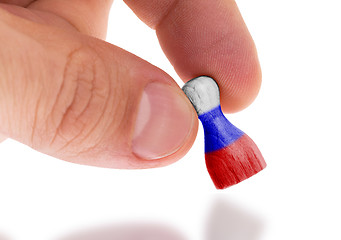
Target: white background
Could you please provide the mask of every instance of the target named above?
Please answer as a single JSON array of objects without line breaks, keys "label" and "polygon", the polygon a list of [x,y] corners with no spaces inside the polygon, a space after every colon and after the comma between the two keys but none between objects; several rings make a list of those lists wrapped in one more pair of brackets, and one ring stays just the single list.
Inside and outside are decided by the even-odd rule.
[{"label": "white background", "polygon": [[[136,232],[140,236],[155,235],[155,239],[178,240],[182,239],[199,240],[234,240],[341,239],[341,198],[340,194],[341,178],[340,135],[341,71],[341,8],[337,1],[291,0],[284,1],[272,0],[238,0],[238,4],[257,46],[263,73],[263,86],[256,101],[246,110],[228,117],[232,122],[251,136],[262,151],[268,165],[266,169],[250,179],[223,191],[216,191],[205,169],[203,150],[203,132],[201,125],[195,144],[185,157],[171,166],[159,169],[129,171],[97,168],[72,164],[49,157],[11,140],[7,140],[0,145],[0,240],[59,240],[64,239],[73,240],[96,239],[141,240],[136,237],[128,237],[128,232]],[[113,5],[109,26],[108,41],[132,52],[164,70],[182,84],[160,49],[154,32],[137,19],[121,0],[117,0]]]}]

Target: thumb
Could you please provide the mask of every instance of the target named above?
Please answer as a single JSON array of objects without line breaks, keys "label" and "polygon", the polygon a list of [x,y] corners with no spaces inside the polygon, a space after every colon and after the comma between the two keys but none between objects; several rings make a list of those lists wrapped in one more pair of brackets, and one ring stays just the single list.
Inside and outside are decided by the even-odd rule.
[{"label": "thumb", "polygon": [[168,75],[150,64],[123,50],[97,39],[82,35],[76,32],[53,28],[5,13],[0,16],[0,37],[3,47],[0,52],[0,133],[26,144],[39,151],[64,160],[84,164],[117,168],[146,168],[166,165],[182,157],[192,144],[196,134],[197,122],[194,110],[182,91]]}]

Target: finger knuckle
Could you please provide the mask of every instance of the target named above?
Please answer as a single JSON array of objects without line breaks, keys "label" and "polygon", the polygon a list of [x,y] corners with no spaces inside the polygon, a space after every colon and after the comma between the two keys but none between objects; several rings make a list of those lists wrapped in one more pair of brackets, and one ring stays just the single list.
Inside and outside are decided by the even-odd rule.
[{"label": "finger knuckle", "polygon": [[[70,144],[85,145],[95,145],[97,142],[93,136],[98,136],[96,132],[100,126],[104,124],[102,117],[106,110],[110,94],[110,82],[103,61],[96,52],[96,51],[89,47],[82,47],[72,52],[68,55],[64,70],[60,87],[57,94],[55,102],[52,108],[50,125],[51,123],[55,132],[50,144],[57,145],[59,150]],[[85,144],[83,142],[89,142],[89,139],[92,139],[91,143]]]}]

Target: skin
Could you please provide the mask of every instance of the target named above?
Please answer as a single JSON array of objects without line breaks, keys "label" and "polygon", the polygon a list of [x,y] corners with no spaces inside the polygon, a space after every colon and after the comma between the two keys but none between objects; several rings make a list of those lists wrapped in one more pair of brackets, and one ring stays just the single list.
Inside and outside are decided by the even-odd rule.
[{"label": "skin", "polygon": [[[134,123],[140,98],[140,92],[147,83],[153,81],[163,82],[177,89],[180,98],[186,99],[180,89],[172,78],[161,70],[134,55],[104,41],[106,34],[108,16],[112,0],[0,0],[0,41],[2,45],[0,52],[0,141],[6,138],[11,138],[21,142],[39,151],[61,159],[76,163],[115,168],[148,168],[168,165],[181,158],[190,148],[195,140],[198,124],[194,110],[192,115],[194,123],[183,146],[171,155],[155,160],[143,160],[131,153],[131,141]],[[234,112],[242,110],[252,102],[258,93],[261,82],[261,73],[254,43],[234,1],[230,0],[209,1],[205,0],[190,1],[184,0],[124,0],[142,21],[155,30],[164,52],[183,81],[187,81],[200,75],[212,76],[218,82],[221,92],[221,104],[224,112]],[[68,108],[68,103],[75,98],[77,103]],[[81,119],[77,117],[80,112],[85,113]]]}]

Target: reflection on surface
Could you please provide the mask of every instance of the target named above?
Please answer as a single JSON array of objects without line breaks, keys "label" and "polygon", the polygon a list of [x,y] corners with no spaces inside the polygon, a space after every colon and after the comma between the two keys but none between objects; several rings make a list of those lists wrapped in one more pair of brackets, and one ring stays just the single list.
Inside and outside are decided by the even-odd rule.
[{"label": "reflection on surface", "polygon": [[71,235],[67,237],[58,240],[186,240],[182,236],[174,231],[174,230],[164,226],[149,224],[127,224],[118,226],[108,227],[92,230]]},{"label": "reflection on surface", "polygon": [[[205,234],[198,239],[188,239],[191,240],[261,240],[261,234],[264,226],[261,218],[228,199],[220,196],[214,200],[204,225],[204,229],[195,229],[198,233],[204,230]],[[189,240],[175,230],[167,226],[158,224],[150,224],[142,222],[140,223],[131,223],[110,225],[89,230],[84,230],[80,232],[70,234],[63,238],[59,238],[56,240]]]},{"label": "reflection on surface", "polygon": [[0,232],[0,240],[10,240],[10,239],[6,237],[2,234]]},{"label": "reflection on surface", "polygon": [[246,210],[244,210],[237,205],[228,200],[224,198],[220,198],[215,200],[210,214],[208,220],[206,232],[206,236],[205,240],[260,240],[261,234],[263,227],[262,221],[258,218],[250,213]]}]

